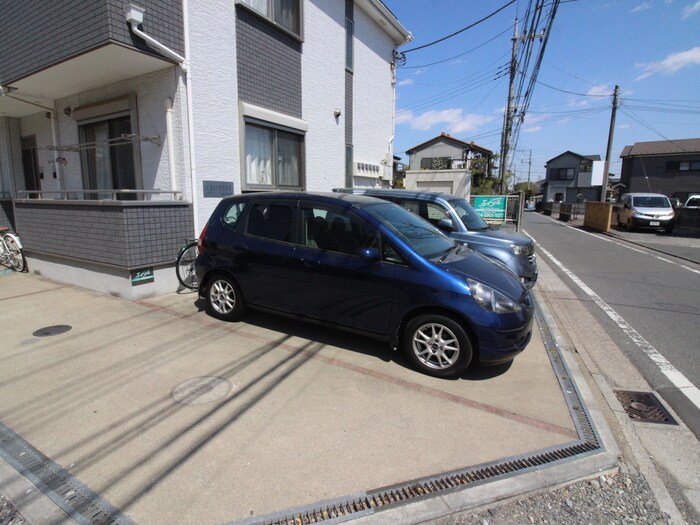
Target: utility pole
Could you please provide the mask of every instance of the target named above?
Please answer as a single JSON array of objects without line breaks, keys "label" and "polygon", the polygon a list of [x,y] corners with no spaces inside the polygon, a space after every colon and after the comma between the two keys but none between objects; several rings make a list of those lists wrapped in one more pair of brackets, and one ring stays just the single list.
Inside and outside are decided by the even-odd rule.
[{"label": "utility pole", "polygon": [[[506,109],[504,113],[504,122],[501,140],[500,159],[499,174],[500,180],[501,192],[505,194],[505,177],[507,169],[513,120],[518,110],[513,107],[514,89],[515,78],[517,71],[517,45],[519,41],[538,38],[542,40],[545,34],[543,30],[540,34],[525,34],[518,37],[518,20],[516,17],[514,27],[514,31],[512,39],[512,55],[510,65],[509,89]],[[524,116],[521,113],[520,117]]]},{"label": "utility pole", "polygon": [[617,109],[619,105],[619,86],[615,85],[613,96],[612,107],[609,131],[604,167],[604,171],[601,192],[601,202],[606,202],[609,169],[614,133],[614,129]]},{"label": "utility pole", "polygon": [[506,108],[504,114],[504,120],[500,151],[499,175],[500,181],[500,193],[505,193],[505,181],[510,143],[510,136],[512,128],[513,111],[512,104],[514,93],[514,83],[517,66],[518,19],[516,17],[514,27],[514,31],[512,39],[512,56],[510,64],[509,88]]},{"label": "utility pole", "polygon": [[[527,179],[528,189],[529,190],[530,179],[531,169],[532,155],[532,151],[530,148],[529,153],[529,157],[527,161],[528,165],[528,175]],[[524,159],[521,161],[522,163],[526,162]]]}]

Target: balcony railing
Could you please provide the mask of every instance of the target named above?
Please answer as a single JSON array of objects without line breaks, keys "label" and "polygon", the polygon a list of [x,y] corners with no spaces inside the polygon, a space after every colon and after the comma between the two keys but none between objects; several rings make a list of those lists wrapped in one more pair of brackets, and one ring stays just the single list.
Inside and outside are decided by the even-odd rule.
[{"label": "balcony railing", "polygon": [[[151,197],[158,196],[164,196],[171,195],[173,201],[179,201],[184,199],[181,191],[169,190],[148,190],[126,189],[110,189],[88,190],[80,189],[82,190],[28,190],[18,191],[18,199],[43,199],[66,200],[155,200]],[[125,199],[119,197],[122,195],[133,196],[137,198],[135,199],[128,197]]]}]

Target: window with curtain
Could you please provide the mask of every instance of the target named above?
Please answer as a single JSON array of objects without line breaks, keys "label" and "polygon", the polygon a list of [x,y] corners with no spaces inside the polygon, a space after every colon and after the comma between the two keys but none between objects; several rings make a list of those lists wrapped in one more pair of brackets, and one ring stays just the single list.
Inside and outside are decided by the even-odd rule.
[{"label": "window with curtain", "polygon": [[302,135],[260,125],[247,123],[245,127],[245,181],[247,189],[273,189],[284,188],[303,189],[304,184],[303,169],[303,155],[304,139]]},{"label": "window with curtain", "polygon": [[249,7],[275,24],[296,35],[301,37],[301,7],[300,0],[238,0],[243,4]]}]

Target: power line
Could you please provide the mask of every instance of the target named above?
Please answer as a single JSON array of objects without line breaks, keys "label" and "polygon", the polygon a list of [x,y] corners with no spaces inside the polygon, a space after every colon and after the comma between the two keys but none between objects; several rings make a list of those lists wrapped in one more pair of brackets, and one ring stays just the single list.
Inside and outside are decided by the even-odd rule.
[{"label": "power line", "polygon": [[557,91],[578,96],[591,97],[607,97],[612,96],[612,92],[607,94],[592,94],[580,93],[566,90],[552,86],[538,80],[535,80],[535,82],[546,87],[551,89]]},{"label": "power line", "polygon": [[511,25],[500,33],[479,45],[469,50],[449,58],[444,59],[434,62],[426,64],[414,66],[402,66],[402,69],[414,69],[425,68],[447,62],[463,56],[477,50],[500,37],[514,27]]},{"label": "power line", "polygon": [[403,51],[399,54],[404,55],[407,53],[426,48],[442,42],[478,25],[483,22],[494,16],[503,10],[516,2],[518,0],[512,0],[507,3],[495,11],[479,20],[451,34],[429,43],[406,50]]}]

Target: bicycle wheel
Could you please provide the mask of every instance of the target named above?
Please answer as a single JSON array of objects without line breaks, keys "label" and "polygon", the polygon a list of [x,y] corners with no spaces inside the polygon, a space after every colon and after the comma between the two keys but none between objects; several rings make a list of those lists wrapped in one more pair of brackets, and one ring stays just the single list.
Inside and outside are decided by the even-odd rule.
[{"label": "bicycle wheel", "polygon": [[198,286],[198,281],[194,267],[194,263],[198,253],[197,246],[197,241],[192,241],[183,247],[178,254],[176,261],[176,271],[177,277],[182,286],[191,289],[196,289]]},{"label": "bicycle wheel", "polygon": [[18,272],[24,271],[25,265],[24,257],[21,249],[13,236],[9,234],[4,234],[3,239],[9,251],[9,256],[8,261],[10,268]]}]

